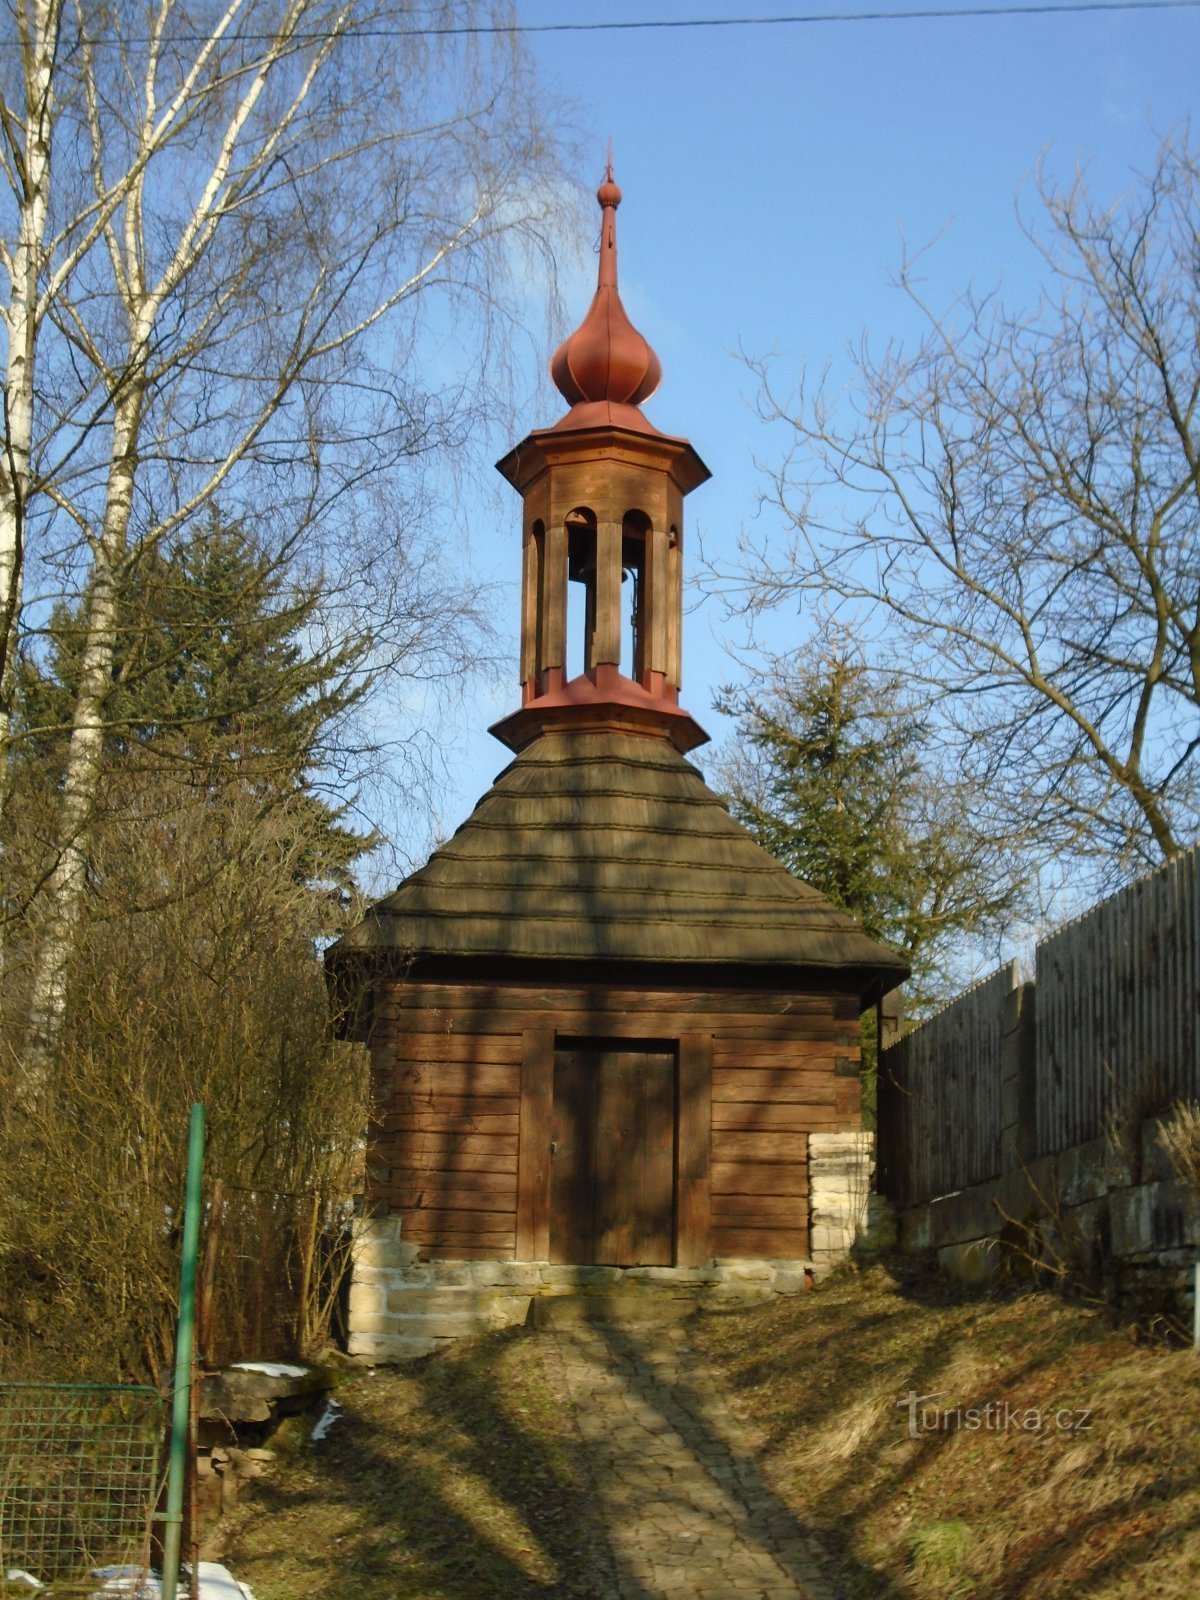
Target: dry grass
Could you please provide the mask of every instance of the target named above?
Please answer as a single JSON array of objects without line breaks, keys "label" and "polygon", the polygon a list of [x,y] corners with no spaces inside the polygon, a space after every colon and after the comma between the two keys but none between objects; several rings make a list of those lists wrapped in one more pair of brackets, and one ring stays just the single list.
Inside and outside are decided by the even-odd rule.
[{"label": "dry grass", "polygon": [[1200,1190],[1200,1103],[1177,1101],[1173,1107],[1170,1117],[1163,1122],[1158,1134],[1159,1144],[1166,1153],[1173,1172],[1181,1183],[1195,1190]]},{"label": "dry grass", "polygon": [[542,1361],[544,1342],[514,1331],[467,1340],[435,1358],[391,1371],[354,1377],[337,1391],[345,1412],[318,1448],[307,1443],[307,1428],[298,1428],[273,1475],[219,1532],[223,1556],[261,1600],[507,1600],[538,1596],[591,1597],[600,1589],[595,1574],[605,1566],[604,1543],[569,1436],[564,1434],[555,1367]]},{"label": "dry grass", "polygon": [[[877,1267],[837,1277],[811,1295],[703,1328],[695,1342],[727,1379],[739,1410],[763,1432],[763,1470],[778,1494],[822,1531],[848,1595],[1025,1600],[1143,1596],[1190,1600],[1200,1591],[1200,1364],[1190,1351],[1135,1346],[1094,1311],[1047,1293],[988,1296],[952,1287],[941,1278]],[[909,1391],[940,1396],[928,1405],[964,1413],[957,1426],[909,1437],[908,1408],[899,1403]]]},{"label": "dry grass", "polygon": [[[879,1267],[835,1277],[817,1291],[769,1307],[702,1319],[688,1336],[699,1360],[723,1378],[755,1441],[767,1482],[798,1520],[819,1534],[849,1600],[1053,1600],[1086,1595],[1092,1600],[1194,1600],[1200,1588],[1200,1362],[1188,1351],[1134,1344],[1095,1312],[1047,1293],[993,1295],[957,1289],[939,1278]],[[347,1414],[319,1449],[305,1444],[228,1528],[226,1559],[262,1600],[520,1600],[524,1597],[594,1597],[605,1594],[603,1536],[565,1418],[545,1335],[514,1331],[476,1340],[400,1372],[353,1379],[342,1395]],[[941,1393],[940,1406],[1041,1413],[1042,1429],[990,1426],[908,1435],[907,1412],[896,1404],[910,1390]],[[1056,1428],[1058,1411],[1089,1414],[1087,1428]]]}]

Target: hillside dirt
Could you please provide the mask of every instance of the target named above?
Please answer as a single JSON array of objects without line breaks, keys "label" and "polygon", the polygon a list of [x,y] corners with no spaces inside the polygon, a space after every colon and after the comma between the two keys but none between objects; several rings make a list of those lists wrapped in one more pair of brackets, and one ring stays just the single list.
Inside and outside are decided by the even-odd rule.
[{"label": "hillside dirt", "polygon": [[[1067,1597],[1191,1600],[1200,1592],[1200,1360],[1190,1350],[1137,1342],[1093,1307],[1046,1292],[966,1290],[903,1262],[843,1271],[809,1293],[761,1307],[694,1318],[677,1344],[699,1380],[716,1387],[751,1458],[758,1491],[802,1532],[826,1584],[849,1600],[1055,1600]],[[221,1527],[214,1549],[261,1600],[522,1600],[526,1597],[599,1597],[614,1593],[613,1538],[588,1468],[552,1331],[513,1330],[467,1341],[407,1368],[351,1376],[338,1391],[344,1414],[319,1445],[294,1418],[271,1474]],[[667,1333],[647,1327],[624,1332],[653,1362]],[[638,1584],[638,1599],[668,1591]]]}]

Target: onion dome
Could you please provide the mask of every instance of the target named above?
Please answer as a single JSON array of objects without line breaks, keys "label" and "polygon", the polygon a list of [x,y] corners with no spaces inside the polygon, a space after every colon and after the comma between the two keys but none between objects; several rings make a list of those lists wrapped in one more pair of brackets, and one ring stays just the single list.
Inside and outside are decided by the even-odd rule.
[{"label": "onion dome", "polygon": [[613,177],[611,162],[596,195],[602,211],[598,288],[581,326],[557,349],[549,367],[555,385],[572,406],[602,404],[638,406],[655,392],[661,380],[661,362],[647,341],[632,325],[620,299],[617,286],[616,210],[623,196]]}]

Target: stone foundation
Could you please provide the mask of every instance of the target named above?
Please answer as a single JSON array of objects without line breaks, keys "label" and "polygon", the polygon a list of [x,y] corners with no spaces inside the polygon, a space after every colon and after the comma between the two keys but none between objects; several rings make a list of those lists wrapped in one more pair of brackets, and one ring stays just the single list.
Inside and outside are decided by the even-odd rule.
[{"label": "stone foundation", "polygon": [[350,1304],[349,1354],[365,1362],[392,1363],[420,1358],[455,1338],[535,1321],[542,1324],[577,1319],[671,1320],[701,1310],[717,1312],[793,1294],[811,1287],[823,1268],[814,1260],[721,1259],[704,1268],[559,1266],[544,1262],[486,1261],[417,1261],[417,1247],[403,1243],[400,1216],[363,1217],[357,1222]]},{"label": "stone foundation", "polygon": [[717,1259],[705,1267],[572,1267],[534,1261],[418,1261],[419,1248],[403,1241],[401,1216],[364,1216],[357,1222],[349,1313],[349,1354],[362,1360],[386,1363],[419,1358],[454,1338],[534,1321],[543,1323],[573,1318],[663,1320],[761,1302],[804,1290],[871,1234],[868,1230],[873,1134],[858,1130],[809,1135],[810,1257],[801,1260]]}]

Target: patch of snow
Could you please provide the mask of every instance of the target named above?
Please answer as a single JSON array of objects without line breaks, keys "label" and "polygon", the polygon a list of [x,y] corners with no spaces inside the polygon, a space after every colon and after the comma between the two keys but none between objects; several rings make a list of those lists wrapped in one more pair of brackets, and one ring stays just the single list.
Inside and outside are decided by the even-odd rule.
[{"label": "patch of snow", "polygon": [[89,1595],[89,1600],[101,1600],[101,1597],[121,1595],[133,1600],[157,1600],[161,1595],[161,1581],[157,1575],[147,1571],[139,1565],[113,1565],[93,1569],[92,1576],[101,1581],[101,1587]]},{"label": "patch of snow", "polygon": [[[95,1569],[92,1576],[102,1580],[101,1588],[93,1592],[88,1600],[105,1600],[114,1596],[124,1596],[128,1600],[159,1600],[162,1592],[161,1578],[136,1566],[113,1566]],[[255,1600],[251,1590],[234,1578],[225,1566],[211,1562],[199,1562],[198,1567],[198,1600]],[[179,1576],[178,1595],[184,1600],[190,1595],[190,1575],[186,1566]]]},{"label": "patch of snow", "polygon": [[47,1586],[25,1569],[9,1568],[6,1573],[6,1582],[10,1584],[23,1584],[34,1590],[41,1590]]},{"label": "patch of snow", "polygon": [[309,1368],[285,1363],[262,1362],[246,1361],[233,1364],[232,1370],[247,1371],[259,1373],[274,1377],[303,1377],[308,1374]]},{"label": "patch of snow", "polygon": [[325,1438],[334,1422],[338,1420],[342,1409],[337,1401],[331,1398],[327,1401],[320,1417],[314,1427],[310,1436],[311,1443],[319,1443]]},{"label": "patch of snow", "polygon": [[210,1562],[199,1562],[198,1567],[200,1600],[256,1600],[249,1587],[236,1580],[224,1565]]}]

